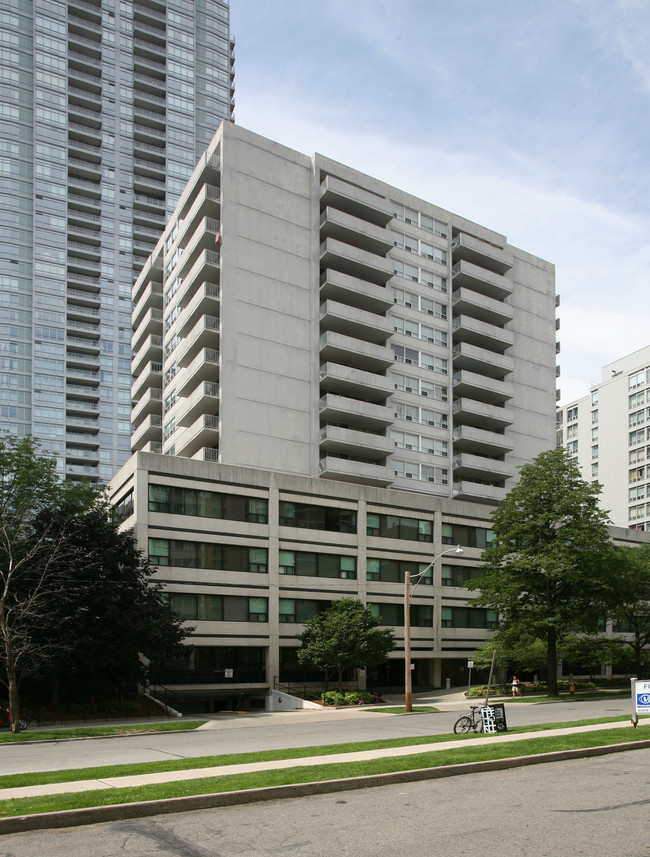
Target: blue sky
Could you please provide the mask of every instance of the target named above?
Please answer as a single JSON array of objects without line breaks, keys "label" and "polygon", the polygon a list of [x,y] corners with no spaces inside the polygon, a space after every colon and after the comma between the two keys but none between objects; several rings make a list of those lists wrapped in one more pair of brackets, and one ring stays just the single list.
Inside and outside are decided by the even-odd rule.
[{"label": "blue sky", "polygon": [[231,0],[231,26],[236,38],[236,122],[304,153],[320,152],[505,234],[511,243],[554,263],[560,297],[561,386],[563,403],[586,394],[591,383],[600,380],[602,365],[649,344],[650,197],[650,0],[346,0]]}]

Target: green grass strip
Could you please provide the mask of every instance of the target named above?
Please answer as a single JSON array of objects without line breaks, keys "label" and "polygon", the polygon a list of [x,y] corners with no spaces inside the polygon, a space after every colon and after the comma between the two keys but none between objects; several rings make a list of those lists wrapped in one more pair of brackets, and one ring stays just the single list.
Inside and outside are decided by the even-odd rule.
[{"label": "green grass strip", "polygon": [[341,779],[422,768],[431,768],[463,763],[524,756],[556,751],[576,749],[646,740],[645,730],[639,731],[630,727],[617,730],[603,730],[559,736],[544,736],[516,742],[487,743],[483,746],[462,747],[401,757],[387,757],[361,762],[344,762],[206,778],[136,787],[111,789],[0,801],[0,817],[31,814],[196,795],[336,779]]},{"label": "green grass strip", "polygon": [[51,740],[61,740],[73,738],[119,736],[135,734],[193,730],[206,723],[206,720],[189,721],[176,720],[137,724],[127,724],[116,726],[74,727],[32,731],[27,730],[16,734],[9,732],[0,734],[0,743],[15,743]]},{"label": "green grass strip", "polygon": [[[205,756],[147,762],[41,772],[30,772],[7,775],[0,778],[0,788],[14,788],[143,774],[171,772],[258,762],[273,761],[404,747],[447,742],[453,740],[461,742],[478,736],[474,733],[456,735],[452,733],[376,740],[242,753]],[[514,727],[508,731],[514,735],[534,731],[548,731],[561,728],[617,722],[630,719],[624,716],[618,716],[574,722],[553,723],[522,727]]]}]

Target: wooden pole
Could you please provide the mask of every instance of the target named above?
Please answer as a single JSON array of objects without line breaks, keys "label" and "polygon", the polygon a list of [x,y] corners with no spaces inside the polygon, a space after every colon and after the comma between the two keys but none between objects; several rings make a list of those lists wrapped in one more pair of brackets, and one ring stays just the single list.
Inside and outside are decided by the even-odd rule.
[{"label": "wooden pole", "polygon": [[411,662],[410,627],[410,572],[406,571],[405,576],[404,607],[404,646],[405,668],[405,712],[412,712],[412,685]]},{"label": "wooden pole", "polygon": [[489,696],[491,683],[494,669],[496,654],[496,650],[493,650],[493,654],[492,658],[491,665],[487,687],[485,705],[485,707],[488,707]]}]

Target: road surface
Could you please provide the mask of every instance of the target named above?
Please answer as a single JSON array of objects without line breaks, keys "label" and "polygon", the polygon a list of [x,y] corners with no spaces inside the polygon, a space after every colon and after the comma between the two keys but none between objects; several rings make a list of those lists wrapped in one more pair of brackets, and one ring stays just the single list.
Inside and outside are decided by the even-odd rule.
[{"label": "road surface", "polygon": [[645,749],[567,762],[548,763],[517,769],[226,808],[188,812],[61,830],[34,831],[0,837],[0,856],[9,857],[69,857],[76,854],[97,857],[170,857],[274,857],[278,855],[297,857],[332,854],[338,857],[393,857],[400,854],[433,857],[555,857],[568,854],[572,857],[636,857],[650,853],[650,750]]}]

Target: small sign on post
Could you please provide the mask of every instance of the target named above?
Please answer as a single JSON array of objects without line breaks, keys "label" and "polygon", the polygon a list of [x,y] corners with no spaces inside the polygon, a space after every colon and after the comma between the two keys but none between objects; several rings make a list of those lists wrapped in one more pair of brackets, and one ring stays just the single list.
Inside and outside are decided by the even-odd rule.
[{"label": "small sign on post", "polygon": [[226,668],[224,671],[224,676],[227,680],[228,678],[232,679],[234,674],[234,670],[231,668]]},{"label": "small sign on post", "polygon": [[650,714],[650,681],[639,680],[634,680],[634,691],[635,713],[637,714]]}]

